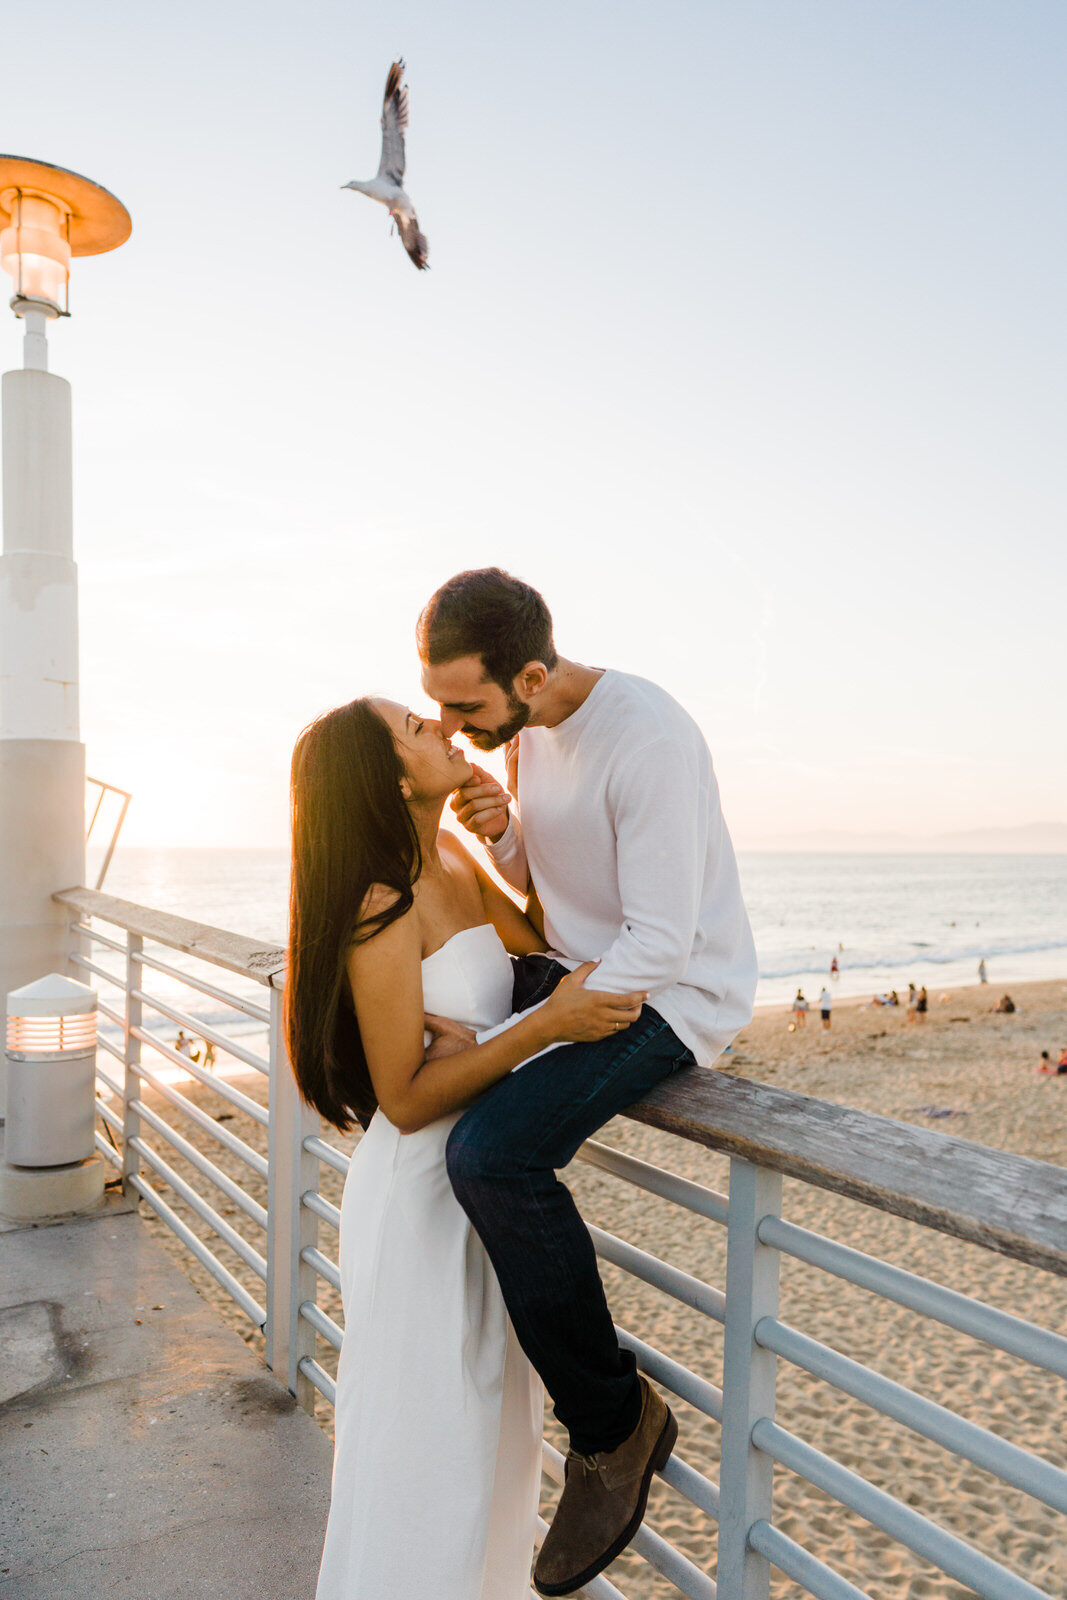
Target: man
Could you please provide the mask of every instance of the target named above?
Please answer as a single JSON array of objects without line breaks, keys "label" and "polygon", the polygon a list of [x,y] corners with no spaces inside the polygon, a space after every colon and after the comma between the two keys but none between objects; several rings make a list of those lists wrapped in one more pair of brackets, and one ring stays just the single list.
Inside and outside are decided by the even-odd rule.
[{"label": "man", "polygon": [[648,991],[650,999],[637,1021],[601,1042],[557,1047],[526,1063],[462,1115],[450,1137],[446,1156],[453,1187],[493,1262],[516,1333],[571,1435],[565,1488],[535,1568],[535,1587],[544,1596],[568,1595],[590,1581],[627,1545],[641,1523],[652,1475],[666,1463],[678,1432],[673,1415],[617,1342],[589,1235],[557,1171],[598,1128],[680,1067],[711,1064],[751,1016],[757,972],[753,943],[707,747],[694,721],[666,692],[645,680],[558,657],[547,607],[538,592],[497,568],[460,573],[432,596],[417,625],[425,691],[439,703],[445,737],[461,731],[482,751],[509,742],[509,779],[519,800],[521,822],[510,814],[509,795],[481,769],[454,803],[460,820],[482,839],[502,876],[521,893],[536,892],[553,956],[529,956],[518,962],[514,1001],[517,1012],[546,997],[569,969],[596,959],[595,987],[613,992]]}]

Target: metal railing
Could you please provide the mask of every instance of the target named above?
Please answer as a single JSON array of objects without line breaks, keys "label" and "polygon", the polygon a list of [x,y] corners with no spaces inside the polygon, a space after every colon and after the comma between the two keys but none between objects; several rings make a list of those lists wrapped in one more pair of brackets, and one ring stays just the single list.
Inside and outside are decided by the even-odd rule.
[{"label": "metal railing", "polygon": [[[692,1072],[670,1080],[628,1113],[632,1118],[731,1159],[728,1196],[593,1140],[578,1153],[586,1163],[726,1231],[725,1285],[722,1290],[598,1227],[589,1227],[600,1258],[724,1329],[722,1388],[628,1328],[618,1332],[652,1380],[722,1428],[718,1485],[685,1459],[685,1439],[660,1476],[716,1536],[715,1577],[646,1523],[632,1547],[678,1594],[700,1600],[766,1600],[772,1567],[819,1600],[879,1600],[774,1525],[775,1476],[793,1474],[983,1600],[1049,1600],[1050,1594],[781,1426],[775,1419],[777,1376],[783,1362],[904,1427],[1058,1513],[1067,1512],[1067,1471],[846,1356],[778,1317],[779,1263],[788,1257],[1027,1363],[1038,1372],[1067,1378],[1067,1337],[782,1219],[782,1174],[1062,1276],[1067,1276],[1067,1170],[715,1072]],[[55,897],[73,912],[74,971],[113,988],[99,1006],[115,1033],[99,1044],[121,1071],[100,1067],[97,1147],[264,1336],[266,1361],[306,1409],[335,1401],[329,1354],[340,1349],[343,1327],[319,1303],[319,1282],[340,1289],[333,1242],[341,1212],[322,1191],[324,1172],[337,1197],[350,1157],[323,1137],[320,1119],[299,1100],[287,1061],[281,1023],[283,952],[246,939],[80,888]],[[222,1119],[245,1118],[248,1140],[228,1129],[174,1085],[175,1067],[219,1098]],[[165,1033],[176,1024],[215,1046],[216,1064],[208,1068],[177,1052]],[[611,1570],[585,1588],[590,1600],[625,1600]],[[214,1248],[180,1217],[159,1186],[166,1186],[216,1240]],[[241,1184],[211,1159],[211,1140],[238,1164]],[[216,1192],[214,1203],[171,1164],[177,1157]],[[549,1479],[562,1479],[562,1457],[547,1441],[543,1462]],[[204,966],[239,976],[243,989],[226,989]],[[263,1038],[261,1050],[233,1035],[234,1025]],[[98,949],[121,956],[121,971],[101,964]],[[175,1111],[189,1124],[182,1134],[164,1117]],[[184,986],[195,998],[179,1005],[173,992]]]}]

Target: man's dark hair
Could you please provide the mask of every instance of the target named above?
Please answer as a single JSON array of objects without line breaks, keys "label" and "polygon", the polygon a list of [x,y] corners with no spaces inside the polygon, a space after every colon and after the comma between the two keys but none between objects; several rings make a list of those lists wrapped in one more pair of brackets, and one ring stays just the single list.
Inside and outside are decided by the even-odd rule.
[{"label": "man's dark hair", "polygon": [[514,678],[529,661],[540,661],[551,671],[559,660],[553,643],[551,615],[543,598],[534,588],[496,567],[466,571],[454,576],[436,591],[424,609],[417,625],[417,644],[421,660],[430,665],[439,665],[467,656],[480,656],[486,676],[510,693]]}]

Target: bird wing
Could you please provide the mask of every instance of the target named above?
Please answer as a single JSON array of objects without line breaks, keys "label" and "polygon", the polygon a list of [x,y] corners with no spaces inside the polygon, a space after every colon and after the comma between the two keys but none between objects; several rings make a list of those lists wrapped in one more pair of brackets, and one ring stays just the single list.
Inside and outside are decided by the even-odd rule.
[{"label": "bird wing", "polygon": [[382,147],[378,178],[385,179],[398,187],[402,187],[405,170],[404,129],[408,126],[409,107],[408,88],[403,82],[404,63],[401,58],[392,64],[386,83],[381,121],[382,133]]},{"label": "bird wing", "polygon": [[409,256],[419,270],[425,270],[428,265],[428,239],[420,232],[415,212],[404,214],[393,212],[402,242]]}]

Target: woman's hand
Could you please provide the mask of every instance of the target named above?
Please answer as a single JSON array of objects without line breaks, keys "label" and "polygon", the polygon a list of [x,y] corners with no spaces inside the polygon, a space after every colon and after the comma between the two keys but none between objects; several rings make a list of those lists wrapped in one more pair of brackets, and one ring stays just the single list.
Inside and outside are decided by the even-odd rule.
[{"label": "woman's hand", "polygon": [[589,962],[583,964],[561,981],[542,1009],[545,1025],[551,1025],[555,1042],[582,1042],[597,1041],[623,1029],[638,1019],[642,1005],[647,999],[647,992],[616,994],[585,988],[585,982],[599,963]]}]

